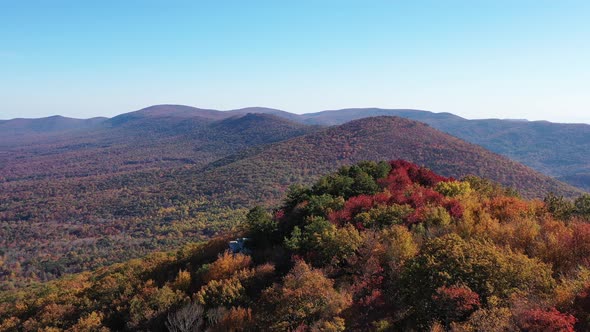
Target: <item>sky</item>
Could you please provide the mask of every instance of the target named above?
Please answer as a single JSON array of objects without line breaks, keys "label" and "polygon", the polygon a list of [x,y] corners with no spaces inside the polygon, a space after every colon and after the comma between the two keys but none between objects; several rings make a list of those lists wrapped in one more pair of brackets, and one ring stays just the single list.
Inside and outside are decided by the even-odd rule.
[{"label": "sky", "polygon": [[116,115],[156,104],[181,104],[204,108],[231,109],[253,106],[265,106],[297,113],[355,107],[408,108],[452,113],[468,118],[512,118],[561,122],[590,122],[590,1],[503,0],[375,1],[366,0],[262,1],[133,1],[0,0],[0,119],[45,117],[56,114],[79,118]]}]

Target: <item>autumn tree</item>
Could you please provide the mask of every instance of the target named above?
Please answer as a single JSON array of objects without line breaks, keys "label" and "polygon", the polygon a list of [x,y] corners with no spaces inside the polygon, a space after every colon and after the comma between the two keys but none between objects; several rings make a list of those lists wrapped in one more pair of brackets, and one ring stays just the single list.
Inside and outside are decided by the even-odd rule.
[{"label": "autumn tree", "polygon": [[524,292],[528,294],[547,295],[555,287],[555,282],[551,275],[550,266],[523,255],[499,248],[490,243],[480,242],[473,240],[467,241],[454,234],[450,234],[430,240],[424,246],[420,254],[410,261],[402,273],[401,286],[407,305],[415,310],[417,320],[428,318],[434,310],[433,298],[440,287],[447,287],[462,283],[478,295],[484,304],[492,296],[502,299],[506,299],[515,292]]},{"label": "autumn tree", "polygon": [[571,315],[562,313],[554,308],[547,309],[549,310],[537,309],[531,309],[523,311],[517,318],[518,324],[522,330],[532,332],[574,332],[574,326],[576,319]]},{"label": "autumn tree", "polygon": [[202,279],[206,282],[213,280],[217,280],[230,278],[232,275],[241,270],[248,268],[252,263],[251,257],[240,253],[233,254],[227,251],[223,252],[225,253],[219,255],[218,259],[214,262],[207,266],[206,272]]},{"label": "autumn tree", "polygon": [[166,312],[173,306],[186,300],[186,295],[182,292],[173,290],[167,286],[163,286],[162,288],[157,287],[152,280],[148,280],[138,291],[136,295],[133,296],[129,302],[129,316],[128,327],[135,329],[147,328],[150,326],[151,320]]},{"label": "autumn tree", "polygon": [[284,278],[282,284],[276,284],[263,292],[260,302],[261,311],[258,317],[260,328],[272,331],[279,331],[294,330],[302,326],[311,326],[320,322],[324,322],[332,324],[338,324],[338,316],[350,303],[350,297],[335,290],[333,286],[333,281],[325,277],[321,271],[312,268],[300,259]]},{"label": "autumn tree", "polygon": [[436,184],[435,189],[438,192],[448,197],[454,197],[468,194],[472,192],[471,186],[469,182],[465,181],[444,181]]},{"label": "autumn tree", "polygon": [[219,317],[215,319],[215,323],[209,328],[209,331],[216,332],[228,332],[249,331],[255,328],[255,324],[252,309],[240,307],[232,307],[229,309],[222,308],[216,313]]},{"label": "autumn tree", "polygon": [[457,321],[461,321],[465,319],[481,305],[479,295],[471,290],[469,287],[461,285],[454,285],[452,286],[442,286],[436,289],[435,293],[432,297],[435,317],[440,318],[443,323],[448,327],[451,322]]},{"label": "autumn tree", "polygon": [[218,280],[211,280],[198,291],[193,297],[196,302],[209,308],[213,307],[222,306],[238,305],[246,300],[246,291],[238,275],[231,278]]}]

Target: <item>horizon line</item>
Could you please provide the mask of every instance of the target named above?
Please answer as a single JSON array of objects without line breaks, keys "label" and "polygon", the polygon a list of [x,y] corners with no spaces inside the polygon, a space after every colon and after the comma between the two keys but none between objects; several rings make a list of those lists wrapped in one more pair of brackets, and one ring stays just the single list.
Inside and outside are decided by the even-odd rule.
[{"label": "horizon line", "polygon": [[183,104],[165,103],[163,104],[156,104],[144,107],[134,110],[117,114],[111,117],[107,116],[99,115],[87,118],[81,118],[66,116],[59,114],[55,114],[36,118],[20,117],[5,119],[0,119],[3,122],[18,120],[38,120],[58,117],[75,120],[107,119],[111,119],[118,116],[148,109],[153,107],[166,106],[190,107],[196,110],[223,112],[229,112],[250,109],[264,109],[282,112],[297,116],[303,116],[328,112],[335,112],[349,110],[373,110],[396,111],[410,111],[423,112],[437,114],[448,114],[456,116],[468,121],[483,120],[496,120],[533,123],[536,122],[544,122],[557,124],[586,125],[590,125],[590,122],[556,122],[544,119],[538,120],[532,120],[525,118],[505,118],[495,117],[467,118],[451,112],[438,112],[416,108],[407,108],[403,107],[399,108],[367,107],[355,107],[332,109],[327,109],[315,112],[301,113],[295,113],[278,108],[262,106],[250,106],[227,109],[204,108]]}]

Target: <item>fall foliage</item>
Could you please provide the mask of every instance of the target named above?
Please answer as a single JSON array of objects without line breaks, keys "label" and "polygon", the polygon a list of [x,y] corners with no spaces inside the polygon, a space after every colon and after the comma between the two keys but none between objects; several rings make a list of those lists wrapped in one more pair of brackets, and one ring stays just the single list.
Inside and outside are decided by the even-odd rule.
[{"label": "fall foliage", "polygon": [[[445,177],[406,161],[397,160],[390,162],[365,162],[343,168],[322,178],[315,185],[291,187],[281,204],[272,211],[259,206],[243,212],[241,227],[224,237],[182,247],[175,252],[152,254],[146,257],[20,289],[0,292],[0,331],[90,331],[123,330],[177,331],[186,330],[233,331],[394,331],[398,330],[465,331],[584,331],[590,326],[590,224],[584,213],[586,196],[572,202],[551,195],[546,201],[521,199],[513,192],[486,180],[471,176],[461,180]],[[237,237],[249,237],[247,252],[228,252],[228,243]]]}]

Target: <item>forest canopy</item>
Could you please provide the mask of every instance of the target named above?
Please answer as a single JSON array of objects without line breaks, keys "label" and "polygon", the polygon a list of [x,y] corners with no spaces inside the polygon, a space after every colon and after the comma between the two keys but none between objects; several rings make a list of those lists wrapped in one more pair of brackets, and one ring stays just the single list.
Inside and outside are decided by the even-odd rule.
[{"label": "forest canopy", "polygon": [[[488,180],[471,176],[460,180],[441,176],[427,169],[402,160],[388,162],[361,162],[325,176],[311,186],[292,186],[281,204],[274,209],[255,207],[244,213],[235,231],[206,242],[188,245],[175,252],[157,254],[22,289],[0,293],[0,331],[97,331],[116,330],[185,331],[192,330],[229,331],[334,331],[355,330],[392,331],[396,330],[455,331],[569,331],[590,329],[590,196],[582,196],[573,201],[552,194],[543,200],[524,200],[514,192]],[[238,238],[245,238],[243,247],[230,251],[227,243]]]}]

